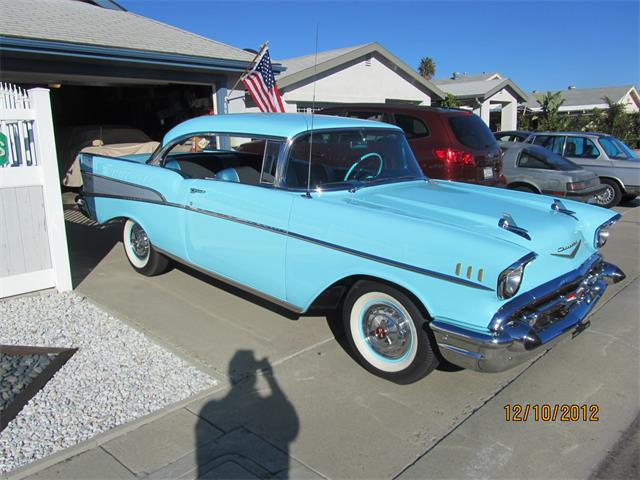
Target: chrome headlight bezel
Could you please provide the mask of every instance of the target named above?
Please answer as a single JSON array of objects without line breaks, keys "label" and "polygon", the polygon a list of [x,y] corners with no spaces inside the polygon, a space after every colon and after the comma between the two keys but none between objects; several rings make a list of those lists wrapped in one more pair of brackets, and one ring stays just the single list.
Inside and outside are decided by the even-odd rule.
[{"label": "chrome headlight bezel", "polygon": [[610,235],[612,228],[617,222],[621,217],[620,213],[616,215],[616,216],[601,225],[596,229],[594,237],[594,244],[595,248],[602,248],[606,243]]},{"label": "chrome headlight bezel", "polygon": [[525,267],[538,256],[532,252],[531,252],[514,263],[501,272],[498,278],[497,287],[497,294],[500,299],[507,299],[511,298],[517,294],[522,283]]}]

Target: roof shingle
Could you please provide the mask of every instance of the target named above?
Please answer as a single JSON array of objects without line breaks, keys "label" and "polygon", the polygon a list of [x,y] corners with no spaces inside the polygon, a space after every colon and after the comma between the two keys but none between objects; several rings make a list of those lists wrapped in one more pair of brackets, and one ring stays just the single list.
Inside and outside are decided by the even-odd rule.
[{"label": "roof shingle", "polygon": [[250,62],[254,55],[238,48],[224,44],[130,12],[102,8],[83,2],[71,0],[0,0],[0,35],[20,38],[45,40],[69,43],[138,50]]}]

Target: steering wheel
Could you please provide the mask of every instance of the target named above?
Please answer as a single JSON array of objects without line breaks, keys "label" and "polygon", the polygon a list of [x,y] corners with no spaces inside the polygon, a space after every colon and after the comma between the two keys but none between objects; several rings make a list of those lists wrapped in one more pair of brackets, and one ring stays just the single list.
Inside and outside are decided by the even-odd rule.
[{"label": "steering wheel", "polygon": [[375,175],[369,175],[364,178],[367,179],[372,179],[377,178],[380,174],[382,170],[383,164],[383,159],[380,154],[373,152],[364,155],[350,167],[344,177],[343,181],[348,181],[354,172],[358,172],[358,166],[364,161],[370,158],[375,158],[378,162],[378,167],[377,171]]}]

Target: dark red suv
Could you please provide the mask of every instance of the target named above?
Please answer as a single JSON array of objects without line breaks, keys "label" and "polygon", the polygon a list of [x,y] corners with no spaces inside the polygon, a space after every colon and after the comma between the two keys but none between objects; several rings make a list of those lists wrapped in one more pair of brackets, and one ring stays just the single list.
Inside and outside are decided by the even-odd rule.
[{"label": "dark red suv", "polygon": [[399,126],[404,131],[413,152],[426,176],[434,178],[493,186],[505,183],[501,175],[502,165],[502,153],[492,133],[480,117],[466,110],[407,105],[403,104],[346,104],[341,106],[324,109],[317,113],[358,118],[385,122]]}]

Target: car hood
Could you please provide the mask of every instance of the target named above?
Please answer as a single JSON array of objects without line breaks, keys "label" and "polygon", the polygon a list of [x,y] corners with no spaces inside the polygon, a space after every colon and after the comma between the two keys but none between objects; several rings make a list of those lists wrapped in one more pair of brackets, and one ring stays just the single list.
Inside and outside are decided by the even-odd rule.
[{"label": "car hood", "polygon": [[[455,229],[471,230],[476,233],[497,238],[504,241],[517,244],[530,251],[538,253],[571,253],[577,242],[581,243],[585,241],[581,232],[579,217],[553,211],[551,207],[554,200],[550,197],[489,187],[484,187],[454,182],[431,180],[427,182],[415,182],[377,187],[363,188],[343,200],[353,205],[402,216],[447,225]],[[503,216],[510,216],[515,225],[526,230],[530,240],[498,226],[498,223]],[[570,249],[562,250],[571,245]]]}]

